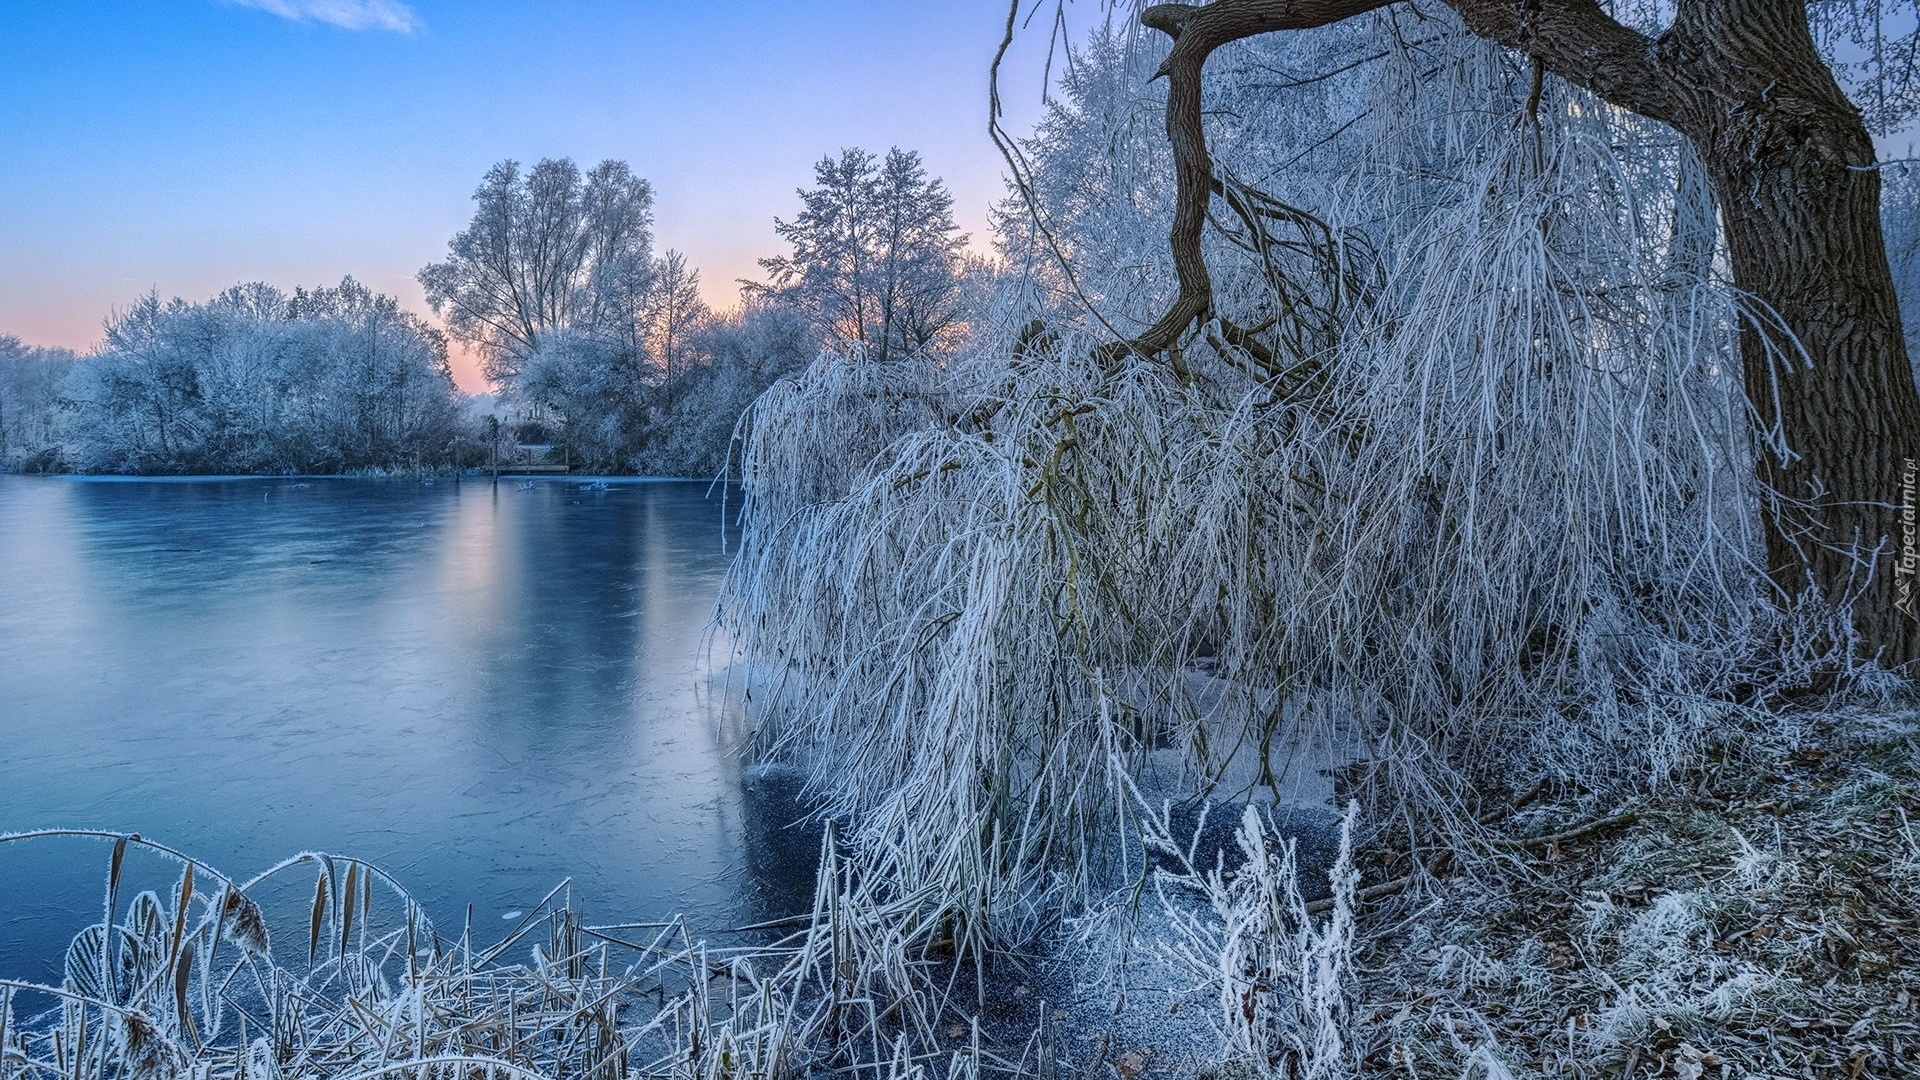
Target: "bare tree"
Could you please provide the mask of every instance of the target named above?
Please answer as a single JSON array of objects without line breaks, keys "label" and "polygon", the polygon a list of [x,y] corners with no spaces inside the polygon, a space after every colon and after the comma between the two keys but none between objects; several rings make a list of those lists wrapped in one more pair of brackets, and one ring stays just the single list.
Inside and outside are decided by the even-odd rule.
[{"label": "bare tree", "polygon": [[587,330],[617,315],[623,293],[611,286],[627,282],[650,265],[652,189],[622,161],[604,161],[583,176],[570,159],[543,160],[523,175],[517,162],[503,161],[488,172],[473,197],[477,207],[471,223],[449,241],[447,261],[423,267],[418,276],[434,312],[444,316],[454,337],[481,349],[488,379],[511,385],[527,358],[540,350],[548,336],[560,330]]},{"label": "bare tree", "polygon": [[699,271],[687,265],[684,253],[669,249],[654,265],[654,281],[647,316],[649,335],[657,361],[662,369],[663,397],[670,401],[673,394],[676,377],[685,374],[691,336],[711,314],[699,293]]},{"label": "bare tree", "polygon": [[776,231],[793,246],[791,255],[761,260],[775,287],[787,291],[831,342],[860,345],[876,361],[913,352],[939,342],[956,325],[959,314],[959,259],[967,240],[953,220],[951,195],[939,179],[928,177],[917,153],[895,148],[882,161],[857,148],[844,149],[838,159],[826,157],[816,164],[816,189],[801,191],[803,212],[791,222],[776,220]]},{"label": "bare tree", "polygon": [[[1880,178],[1867,124],[1818,48],[1807,0],[1677,0],[1650,33],[1625,24],[1594,0],[1444,0],[1474,34],[1530,56],[1537,72],[1558,75],[1616,106],[1679,130],[1697,152],[1718,202],[1735,286],[1748,297],[1740,347],[1746,395],[1764,447],[1758,461],[1769,572],[1783,599],[1813,592],[1829,601],[1848,602],[1864,650],[1894,668],[1920,661],[1920,624],[1914,617],[1911,503],[1914,463],[1920,456],[1920,397],[1909,363],[1880,224]],[[1319,27],[1395,6],[1402,0],[1218,0],[1203,6],[1164,3],[1142,11],[1141,22],[1174,38],[1160,73],[1169,79],[1165,126],[1176,158],[1178,196],[1170,238],[1179,284],[1178,296],[1161,319],[1129,344],[1137,352],[1156,355],[1170,351],[1190,327],[1212,314],[1212,288],[1200,241],[1218,181],[1209,158],[1202,113],[1202,71],[1215,49],[1258,34]],[[1815,5],[1834,33],[1878,31],[1879,0],[1833,0]],[[1895,110],[1904,91],[1882,84],[1875,102]],[[1900,39],[1894,52],[1911,57],[1911,39]]]}]

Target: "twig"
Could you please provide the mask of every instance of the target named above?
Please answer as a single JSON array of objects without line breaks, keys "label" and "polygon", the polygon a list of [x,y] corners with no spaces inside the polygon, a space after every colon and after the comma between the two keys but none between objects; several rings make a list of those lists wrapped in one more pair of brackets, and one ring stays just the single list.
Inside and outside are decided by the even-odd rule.
[{"label": "twig", "polygon": [[1631,825],[1641,820],[1644,815],[1638,811],[1625,811],[1559,832],[1536,837],[1505,839],[1497,842],[1499,847],[1514,850],[1567,842],[1612,828]]},{"label": "twig", "polygon": [[1549,788],[1552,778],[1549,774],[1541,777],[1531,788],[1505,807],[1497,807],[1478,818],[1480,824],[1490,824],[1517,812],[1533,802]]},{"label": "twig", "polygon": [[[1397,878],[1358,890],[1354,895],[1354,903],[1369,903],[1398,893],[1406,888],[1414,879],[1414,875],[1408,874]],[[1305,910],[1308,915],[1317,915],[1330,911],[1334,905],[1332,897],[1306,903]]]}]

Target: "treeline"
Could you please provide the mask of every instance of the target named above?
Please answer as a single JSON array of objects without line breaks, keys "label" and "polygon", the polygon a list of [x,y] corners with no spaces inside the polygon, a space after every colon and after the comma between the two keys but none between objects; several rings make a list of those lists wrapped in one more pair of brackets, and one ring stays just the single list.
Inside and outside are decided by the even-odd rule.
[{"label": "treeline", "polygon": [[418,280],[452,335],[477,351],[521,438],[560,446],[575,464],[601,471],[707,476],[726,470],[735,422],[762,391],[824,350],[858,354],[875,362],[952,346],[965,334],[968,284],[988,274],[962,255],[966,240],[953,221],[951,196],[914,153],[895,148],[882,159],[855,148],[816,163],[816,188],[800,192],[802,213],[774,226],[791,253],[762,261],[770,280],[744,284],[742,304],[730,314],[715,314],[700,298],[699,275],[678,251],[652,254],[651,188],[622,162],[606,161],[583,174],[570,160],[543,160],[525,172],[512,160],[492,168],[476,193],[474,218],[450,241],[446,260],[423,268]]},{"label": "treeline", "polygon": [[108,320],[103,345],[84,358],[16,348],[0,386],[15,388],[19,409],[8,417],[7,464],[14,469],[149,474],[329,472],[443,463],[459,451],[463,402],[451,382],[445,337],[440,331],[349,277],[335,287],[285,292],[261,282],[234,286],[208,302],[162,301],[151,293]]},{"label": "treeline", "polygon": [[14,336],[0,334],[0,471],[56,471],[61,467],[57,406],[63,395],[65,383],[80,357],[67,349],[27,346]]},{"label": "treeline", "polygon": [[[701,299],[698,273],[680,252],[652,250],[652,189],[623,162],[605,161],[584,173],[568,159],[496,165],[477,188],[473,220],[418,277],[445,332],[355,281],[288,294],[263,282],[236,286],[203,304],[149,295],[108,320],[104,342],[86,357],[0,338],[0,469],[144,474],[335,472],[476,465],[529,450],[595,472],[712,476],[727,470],[737,421],[766,387],[828,350],[879,361],[953,347],[966,334],[970,289],[991,272],[965,259],[948,192],[913,153],[895,149],[882,159],[854,148],[821,160],[796,220],[774,222],[791,253],[762,261],[769,281],[745,284],[736,309],[717,314]],[[477,351],[495,394],[492,412],[482,413],[454,387],[448,363],[449,337]]]}]

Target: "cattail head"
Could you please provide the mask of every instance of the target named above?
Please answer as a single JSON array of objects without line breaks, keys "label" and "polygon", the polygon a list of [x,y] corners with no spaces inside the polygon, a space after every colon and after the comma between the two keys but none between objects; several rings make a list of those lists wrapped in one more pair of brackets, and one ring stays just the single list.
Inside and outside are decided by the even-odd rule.
[{"label": "cattail head", "polygon": [[121,1074],[127,1080],[171,1080],[186,1069],[186,1057],[156,1026],[143,1012],[129,1011],[119,1015]]},{"label": "cattail head", "polygon": [[247,952],[260,955],[269,955],[269,938],[263,915],[257,905],[241,891],[229,885],[223,891],[220,901],[219,931],[222,939],[237,945]]}]

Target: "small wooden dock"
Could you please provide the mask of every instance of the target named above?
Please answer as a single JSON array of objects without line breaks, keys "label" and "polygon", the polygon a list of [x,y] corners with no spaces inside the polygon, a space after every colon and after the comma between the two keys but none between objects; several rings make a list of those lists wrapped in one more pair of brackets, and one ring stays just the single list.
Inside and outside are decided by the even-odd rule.
[{"label": "small wooden dock", "polygon": [[516,464],[500,463],[488,466],[489,470],[495,478],[504,475],[561,475],[570,474],[570,464],[542,463],[520,463]]}]

